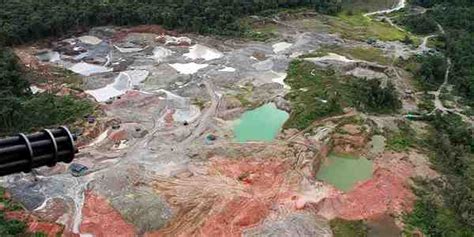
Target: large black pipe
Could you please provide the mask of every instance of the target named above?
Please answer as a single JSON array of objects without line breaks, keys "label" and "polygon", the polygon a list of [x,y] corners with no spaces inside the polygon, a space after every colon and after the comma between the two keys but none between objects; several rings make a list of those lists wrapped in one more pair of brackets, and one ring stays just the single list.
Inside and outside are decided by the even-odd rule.
[{"label": "large black pipe", "polygon": [[65,127],[61,127],[59,128],[50,130],[46,129],[38,133],[26,135],[21,133],[16,136],[0,139],[0,176],[3,176],[15,173],[23,172],[27,173],[33,169],[45,166],[53,167],[59,162],[71,163],[75,155],[78,151],[75,145],[75,136]]}]

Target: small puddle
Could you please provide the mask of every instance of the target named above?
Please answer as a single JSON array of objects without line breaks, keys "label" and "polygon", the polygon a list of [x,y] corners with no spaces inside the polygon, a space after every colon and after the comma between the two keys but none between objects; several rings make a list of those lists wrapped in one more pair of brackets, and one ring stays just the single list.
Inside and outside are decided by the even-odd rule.
[{"label": "small puddle", "polygon": [[328,158],[327,162],[322,165],[317,175],[318,179],[326,182],[345,192],[349,191],[355,185],[359,182],[367,180],[371,178],[373,171],[373,162],[363,157],[359,158],[343,157],[331,154]]},{"label": "small puddle", "polygon": [[273,103],[269,103],[271,104],[266,104],[256,109],[251,111],[245,112],[239,120],[237,120],[234,126],[234,130],[235,140],[239,142],[260,141],[270,141],[274,140],[277,135],[280,131],[282,126],[289,117],[289,115],[287,112],[277,109]]}]

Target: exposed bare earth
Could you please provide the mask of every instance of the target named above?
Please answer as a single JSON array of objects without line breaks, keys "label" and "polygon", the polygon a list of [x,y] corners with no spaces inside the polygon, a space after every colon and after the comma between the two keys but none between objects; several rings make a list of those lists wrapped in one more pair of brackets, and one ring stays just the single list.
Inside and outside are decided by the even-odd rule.
[{"label": "exposed bare earth", "polygon": [[[274,102],[282,109],[289,110],[287,101],[282,98],[291,90],[284,82],[289,63],[299,55],[313,53],[324,46],[377,47],[390,58],[414,55],[427,50],[426,42],[416,50],[398,42],[378,42],[374,44],[344,39],[338,35],[309,30],[305,22],[310,18],[285,20],[275,19],[278,35],[268,42],[257,42],[234,39],[221,39],[190,34],[180,35],[150,26],[127,29],[111,27],[94,28],[88,34],[69,39],[55,41],[49,50],[55,59],[39,61],[34,55],[39,50],[27,47],[16,49],[23,62],[45,73],[53,66],[77,72],[81,80],[80,87],[86,92],[74,92],[97,102],[104,114],[86,128],[81,139],[81,151],[75,162],[89,167],[87,173],[80,177],[72,177],[66,166],[40,169],[35,180],[31,175],[21,174],[6,177],[3,182],[15,199],[21,201],[29,210],[64,226],[66,233],[101,236],[306,236],[333,236],[327,221],[337,217],[351,220],[372,219],[388,216],[400,226],[400,216],[413,208],[414,196],[410,188],[412,177],[432,178],[437,176],[424,155],[415,149],[399,152],[387,151],[384,146],[370,149],[375,131],[394,131],[405,113],[418,109],[408,72],[396,67],[334,54],[306,59],[323,68],[331,67],[339,72],[393,83],[403,98],[404,106],[399,116],[368,116],[351,109],[344,115],[319,120],[303,131],[285,130],[272,142],[235,143],[233,137],[233,119],[237,118],[251,105]],[[372,179],[359,183],[346,193],[314,177],[330,151],[367,156],[375,162]],[[439,93],[449,82],[449,68],[445,82],[435,96],[439,101]],[[36,83],[35,87],[47,89],[53,85],[46,83]],[[405,7],[403,1],[392,10]],[[206,139],[211,133],[217,140]],[[381,11],[367,16],[391,12]],[[441,103],[437,109],[445,111]]]}]

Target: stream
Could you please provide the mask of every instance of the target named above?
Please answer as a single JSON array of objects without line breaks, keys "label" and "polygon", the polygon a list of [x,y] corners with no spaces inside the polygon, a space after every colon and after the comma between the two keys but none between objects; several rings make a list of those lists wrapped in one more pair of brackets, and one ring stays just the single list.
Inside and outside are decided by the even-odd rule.
[{"label": "stream", "polygon": [[400,0],[397,5],[396,4],[393,8],[382,10],[371,12],[364,14],[364,16],[369,17],[367,16],[380,15],[388,14],[393,12],[398,11],[406,7],[406,0]]}]

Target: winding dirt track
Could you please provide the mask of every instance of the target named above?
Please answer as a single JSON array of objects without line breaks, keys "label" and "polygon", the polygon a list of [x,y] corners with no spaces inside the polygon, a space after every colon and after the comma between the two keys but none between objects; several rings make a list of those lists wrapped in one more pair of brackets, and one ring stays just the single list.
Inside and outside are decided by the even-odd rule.
[{"label": "winding dirt track", "polygon": [[209,122],[215,115],[220,101],[220,97],[216,94],[213,84],[209,81],[204,81],[203,83],[205,86],[211,98],[211,105],[201,117],[200,121],[198,123],[192,132],[191,135],[181,142],[180,147],[181,145],[184,149],[186,147],[193,141],[203,134],[207,128],[209,124]]}]

